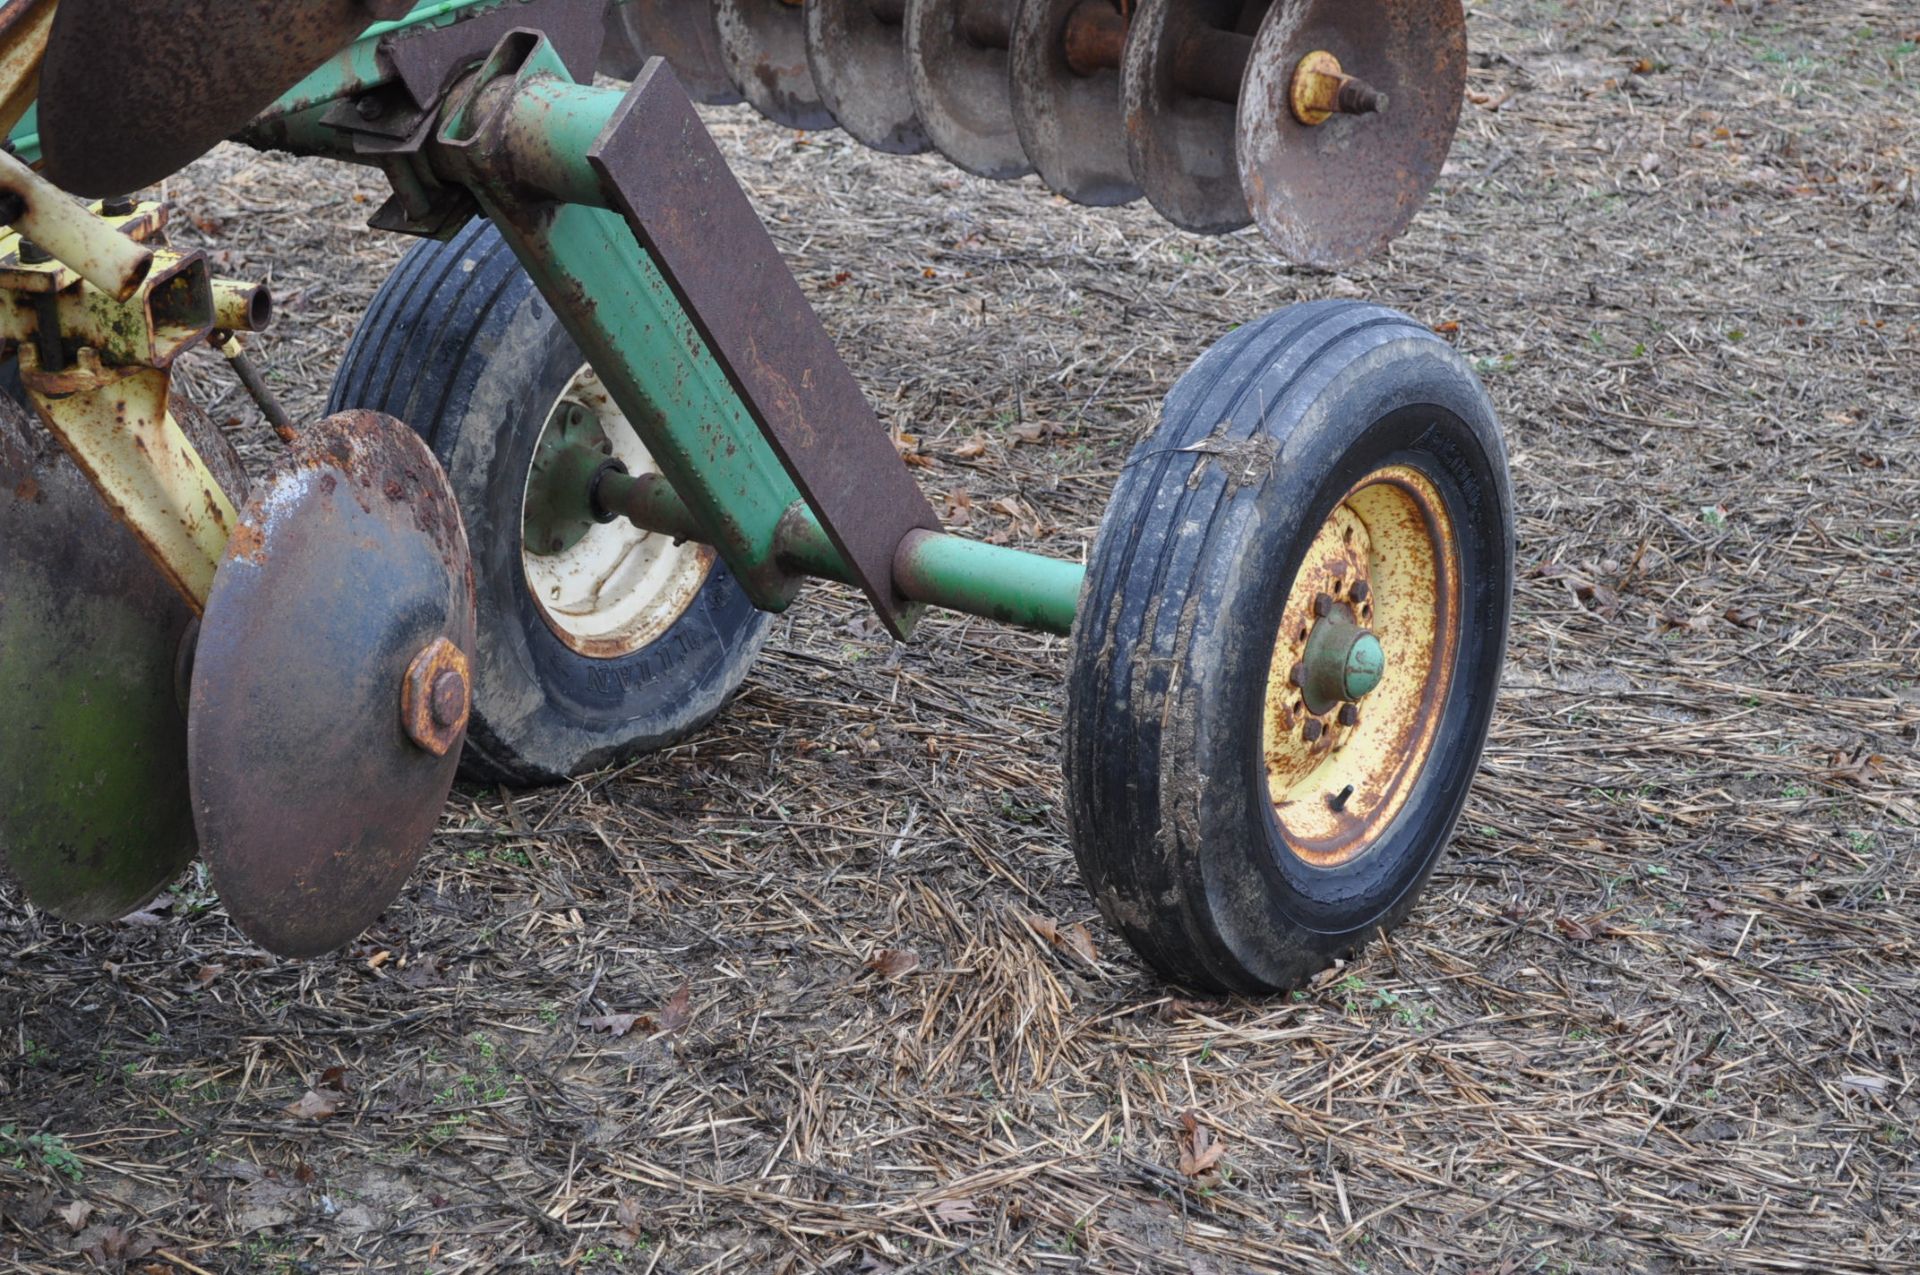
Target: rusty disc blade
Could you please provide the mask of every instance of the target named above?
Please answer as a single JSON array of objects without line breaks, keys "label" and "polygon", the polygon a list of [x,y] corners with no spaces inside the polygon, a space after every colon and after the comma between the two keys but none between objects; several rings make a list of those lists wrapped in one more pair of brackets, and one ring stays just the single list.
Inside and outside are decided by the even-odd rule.
[{"label": "rusty disc blade", "polygon": [[[1465,87],[1467,48],[1462,0],[1276,0],[1254,42],[1239,103],[1237,152],[1240,174],[1255,221],[1277,249],[1294,262],[1330,269],[1352,264],[1379,251],[1406,228],[1440,174],[1457,125]],[[1343,70],[1386,96],[1385,108],[1376,114],[1336,115],[1317,126],[1300,123],[1290,105],[1296,69],[1308,53],[1332,53]]]},{"label": "rusty disc blade", "polygon": [[[193,615],[64,451],[10,396],[0,391],[0,721],[0,860],[36,906],[69,921],[97,924],[126,915],[151,899],[193,858],[195,844],[186,765],[182,672]],[[176,399],[173,415],[229,495],[244,498],[245,478],[233,450],[205,416]]]},{"label": "rusty disc blade", "polygon": [[805,0],[806,52],[814,82],[827,109],[850,136],[872,149],[895,154],[918,154],[932,147],[914,106],[907,76],[903,26],[897,14],[890,21],[871,0]]},{"label": "rusty disc blade", "polygon": [[602,69],[622,79],[636,78],[647,57],[663,56],[692,100],[707,105],[733,105],[743,100],[728,74],[721,54],[713,0],[629,0],[609,10],[609,47],[623,45],[633,51],[628,65],[618,70],[604,64]]},{"label": "rusty disc blade", "polygon": [[712,0],[722,59],[732,80],[747,102],[763,115],[784,127],[812,131],[836,128],[837,123],[825,104],[808,66],[803,8],[776,0]]},{"label": "rusty disc blade", "polygon": [[308,427],[255,491],[228,546],[205,611],[192,678],[187,756],[200,843],[221,897],[238,926],[265,948],[288,957],[318,955],[348,942],[396,897],[432,831],[455,774],[460,738],[438,756],[415,743],[403,721],[403,703],[414,658],[443,638],[471,659],[475,620],[470,558],[452,492],[435,458],[409,428],[376,412],[347,412]]},{"label": "rusty disc blade", "polygon": [[[1112,64],[1084,74],[1069,61],[1070,24],[1084,3],[1091,9],[1107,0],[1020,0],[1012,28],[1009,73],[1012,111],[1023,150],[1046,185],[1057,195],[1087,206],[1120,206],[1138,199],[1142,192],[1134,179],[1128,157],[1120,88],[1119,57],[1113,56]],[[1125,28],[1116,2],[1109,18]]]},{"label": "rusty disc blade", "polygon": [[909,87],[916,111],[936,150],[968,173],[997,180],[1013,180],[1033,172],[1013,118],[1008,69],[1008,49],[1014,0],[908,0],[905,19]]},{"label": "rusty disc blade", "polygon": [[150,0],[60,0],[40,75],[39,122],[46,177],[73,193],[96,198],[131,193],[177,171],[238,130],[332,54],[346,45],[391,5],[360,0]]},{"label": "rusty disc blade", "polygon": [[1142,0],[1132,20],[1123,71],[1122,103],[1131,171],[1154,208],[1177,227],[1202,234],[1224,234],[1248,225],[1252,219],[1238,171],[1235,147],[1236,103],[1185,91],[1179,83],[1178,59],[1190,41],[1210,31],[1234,31],[1249,8],[1242,0]]}]

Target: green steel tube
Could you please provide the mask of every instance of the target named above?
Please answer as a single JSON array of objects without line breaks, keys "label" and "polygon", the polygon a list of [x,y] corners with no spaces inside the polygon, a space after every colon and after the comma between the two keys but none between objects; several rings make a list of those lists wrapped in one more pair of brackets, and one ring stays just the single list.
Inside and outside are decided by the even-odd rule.
[{"label": "green steel tube", "polygon": [[[1084,565],[942,533],[921,531],[910,534],[895,554],[894,585],[911,600],[1028,629],[1062,635],[1070,633],[1085,572]],[[701,540],[698,521],[660,475],[631,476],[616,469],[603,469],[597,476],[588,499],[597,515],[623,517],[648,530],[686,540]],[[851,584],[853,576],[809,509],[797,500],[781,519],[775,550],[783,566],[796,573]]]}]

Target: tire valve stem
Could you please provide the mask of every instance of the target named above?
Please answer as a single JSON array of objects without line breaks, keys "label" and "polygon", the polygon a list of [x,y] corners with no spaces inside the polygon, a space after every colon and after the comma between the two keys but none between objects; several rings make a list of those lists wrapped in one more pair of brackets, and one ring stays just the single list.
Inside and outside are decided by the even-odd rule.
[{"label": "tire valve stem", "polygon": [[1328,806],[1336,813],[1343,811],[1355,790],[1354,785],[1348,784],[1341,791],[1328,797]]}]

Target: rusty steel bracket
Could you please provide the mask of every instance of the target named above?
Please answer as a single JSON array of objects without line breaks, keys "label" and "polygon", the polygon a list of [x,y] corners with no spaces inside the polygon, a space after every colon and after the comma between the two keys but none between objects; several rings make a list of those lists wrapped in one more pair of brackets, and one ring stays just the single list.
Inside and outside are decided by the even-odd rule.
[{"label": "rusty steel bracket", "polygon": [[[263,285],[212,279],[202,253],[179,254],[154,246],[167,223],[164,205],[126,201],[86,208],[63,195],[40,203],[34,212],[36,231],[64,246],[120,241],[116,245],[69,265],[16,233],[0,233],[0,344],[16,346],[22,383],[35,411],[89,479],[115,517],[130,529],[165,577],[197,612],[203,607],[235,516],[234,505],[168,409],[171,366],[181,354],[206,338],[216,324],[257,329],[271,318],[271,299]],[[140,261],[137,277],[106,270],[111,292],[89,280],[104,262],[123,259]]]},{"label": "rusty steel bracket", "polygon": [[81,348],[73,365],[59,373],[43,371],[36,347],[27,343],[18,351],[22,380],[37,414],[79,465],[119,521],[130,529],[161,571],[198,614],[204,609],[221,556],[236,521],[235,507],[168,410],[170,374],[157,367],[104,367],[93,349]]},{"label": "rusty steel bracket", "polygon": [[663,59],[644,67],[587,156],[613,204],[654,259],[866,596],[888,627],[901,630],[911,604],[892,579],[895,553],[911,531],[940,529],[939,521],[693,106]]}]

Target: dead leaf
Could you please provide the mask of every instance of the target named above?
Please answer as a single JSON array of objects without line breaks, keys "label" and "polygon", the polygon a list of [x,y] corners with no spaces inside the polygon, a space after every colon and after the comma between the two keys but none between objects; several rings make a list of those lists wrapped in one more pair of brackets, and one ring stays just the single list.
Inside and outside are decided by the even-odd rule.
[{"label": "dead leaf", "polygon": [[156,927],[167,923],[167,918],[161,914],[172,906],[173,900],[171,895],[153,900],[141,909],[120,918],[120,923],[141,927]]},{"label": "dead leaf", "polygon": [[684,985],[674,993],[660,1010],[658,1022],[659,1028],[662,1032],[674,1032],[687,1025],[691,1021],[692,1011],[690,1006],[691,990],[690,985]]},{"label": "dead leaf", "polygon": [[296,1102],[288,1104],[283,1110],[289,1115],[297,1119],[321,1120],[337,1115],[345,1102],[345,1094],[329,1088],[310,1089]]},{"label": "dead leaf", "polygon": [[985,1220],[972,1199],[961,1197],[944,1199],[934,1203],[931,1210],[937,1220],[950,1224],[978,1223]]},{"label": "dead leaf", "polygon": [[1059,945],[1083,960],[1090,966],[1097,966],[1097,953],[1089,928],[1083,923],[1075,923],[1060,932]]},{"label": "dead leaf", "polygon": [[652,1030],[655,1024],[651,1015],[640,1013],[628,1014],[610,1014],[587,1017],[580,1020],[581,1026],[591,1030],[604,1031],[614,1038],[619,1038],[628,1034],[638,1025],[642,1025],[648,1030]]},{"label": "dead leaf", "polygon": [[1197,1179],[1211,1172],[1225,1155],[1226,1147],[1224,1142],[1216,1139],[1209,1129],[1200,1123],[1195,1112],[1190,1110],[1182,1114],[1183,1131],[1178,1169],[1184,1176]]},{"label": "dead leaf", "polygon": [[620,1242],[628,1246],[638,1245],[646,1241],[647,1235],[643,1225],[641,1207],[637,1201],[629,1198],[622,1198],[616,1206],[615,1219],[619,1226],[616,1237]]},{"label": "dead leaf", "polygon": [[129,1234],[118,1226],[108,1226],[98,1231],[92,1243],[82,1249],[82,1254],[99,1266],[106,1266],[111,1263],[124,1263],[142,1258],[153,1252],[158,1246],[157,1242],[141,1234]]},{"label": "dead leaf", "polygon": [[1594,929],[1586,923],[1570,917],[1561,916],[1555,918],[1555,926],[1571,941],[1578,943],[1592,942],[1596,936]]},{"label": "dead leaf", "polygon": [[76,1200],[57,1210],[57,1214],[76,1235],[85,1228],[88,1219],[94,1211],[93,1205],[81,1200]]},{"label": "dead leaf", "polygon": [[887,979],[897,979],[918,968],[920,963],[918,956],[914,952],[900,949],[879,949],[867,960],[866,967]]},{"label": "dead leaf", "polygon": [[199,987],[204,988],[208,986],[224,972],[226,967],[221,964],[202,965],[195,974],[195,982]]},{"label": "dead leaf", "polygon": [[951,451],[949,455],[956,459],[975,459],[985,454],[990,443],[984,433],[976,432],[966,441]]}]

